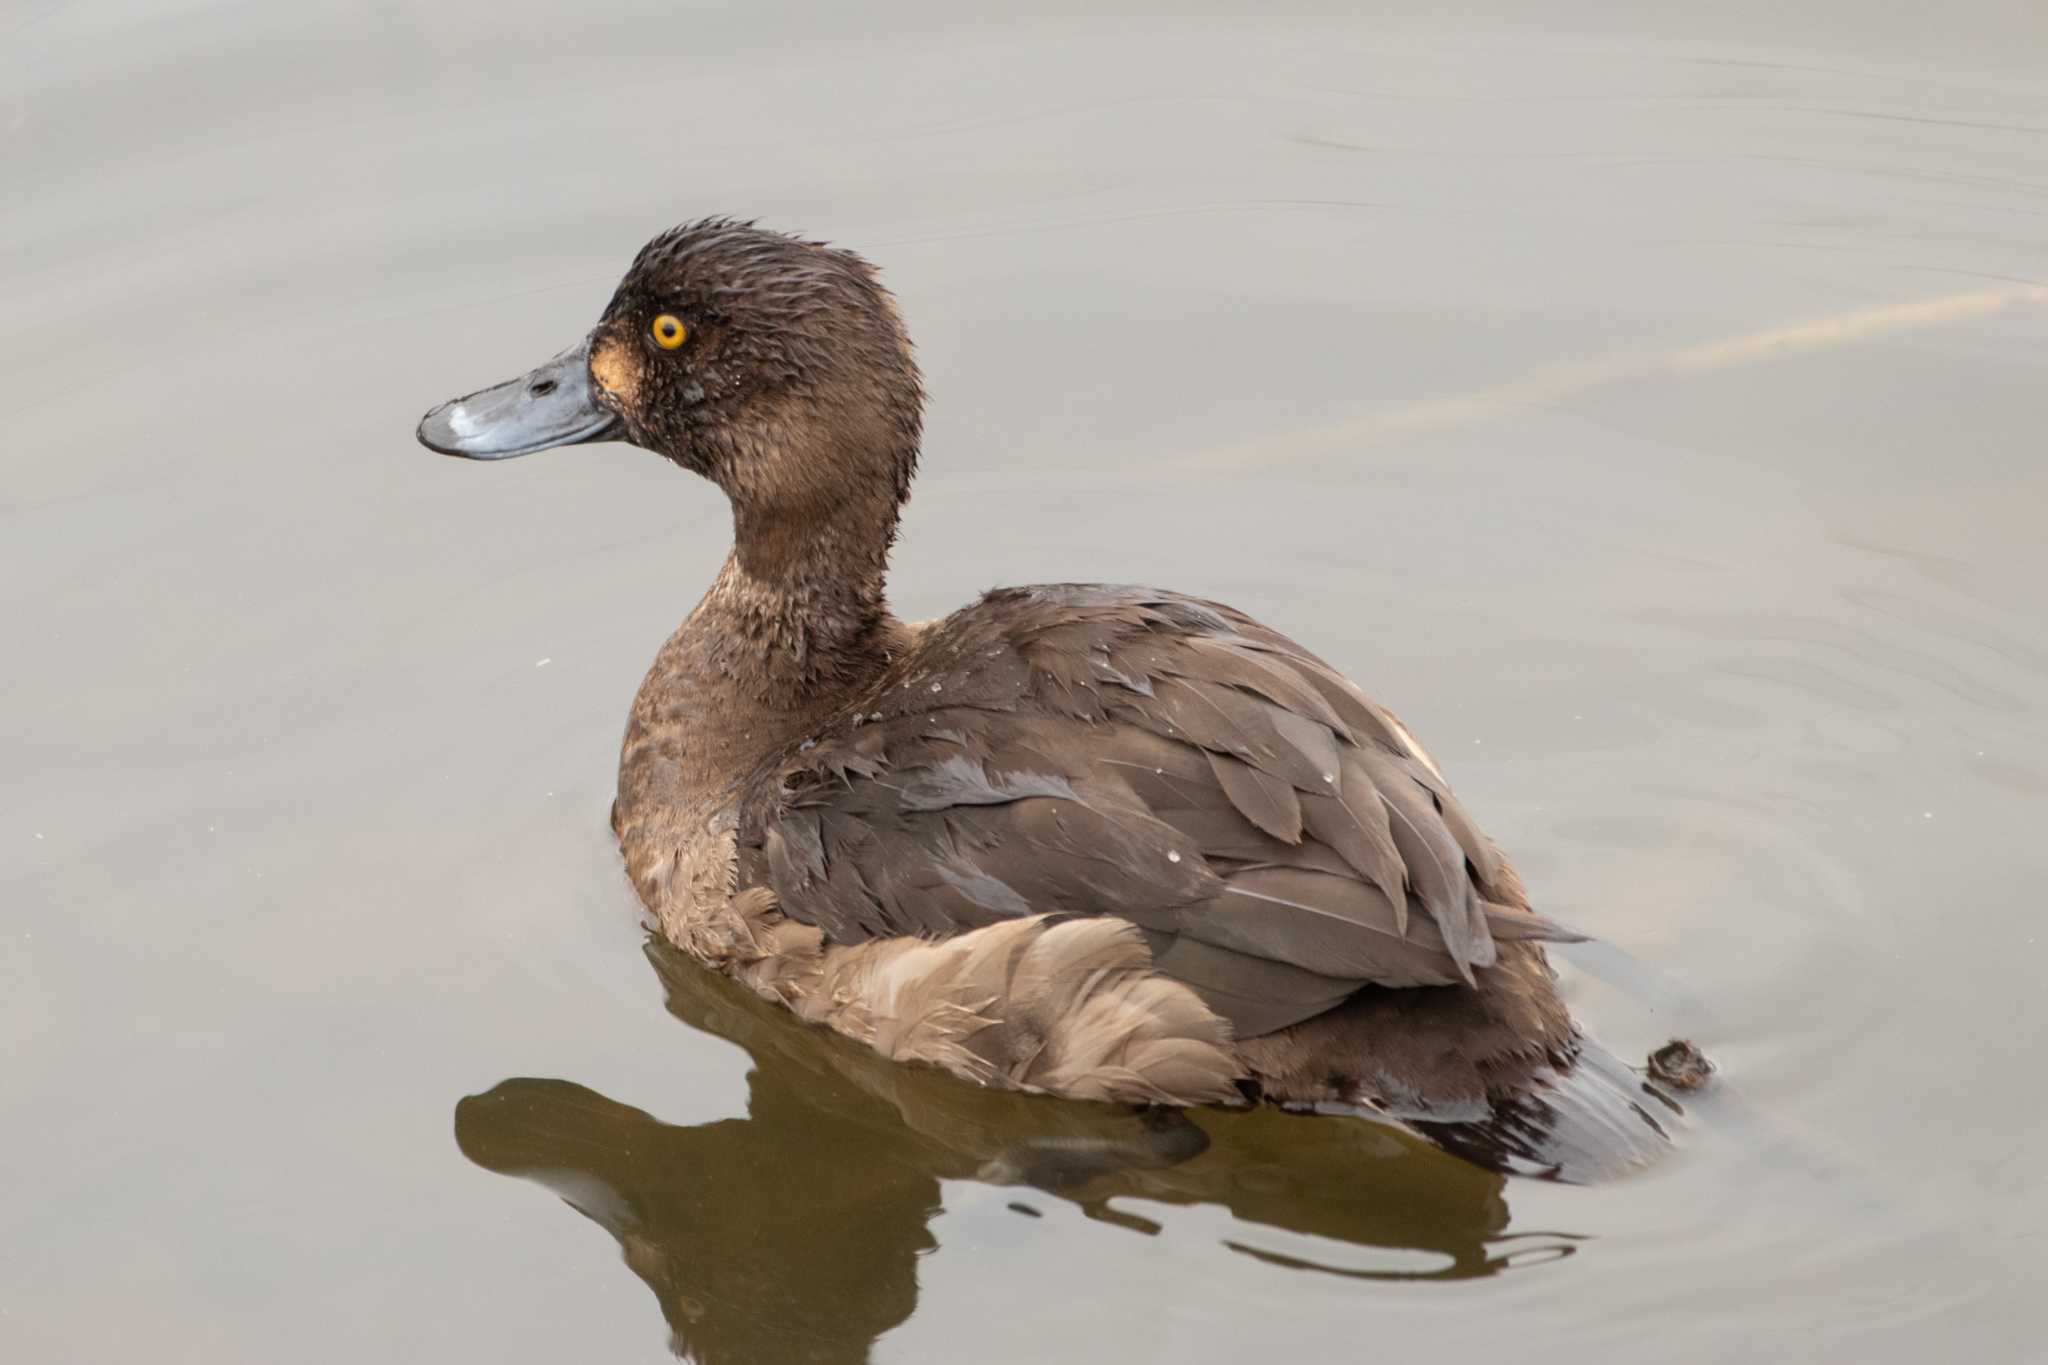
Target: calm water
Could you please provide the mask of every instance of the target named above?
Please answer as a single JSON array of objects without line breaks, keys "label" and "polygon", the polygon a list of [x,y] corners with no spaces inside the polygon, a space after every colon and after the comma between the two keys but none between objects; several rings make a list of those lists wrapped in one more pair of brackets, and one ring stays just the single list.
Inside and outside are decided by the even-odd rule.
[{"label": "calm water", "polygon": [[[955,6],[808,13],[656,3],[573,17],[508,5],[12,4],[0,11],[0,600],[5,600],[0,975],[0,1357],[10,1361],[647,1360],[793,1361],[1306,1360],[1396,1352],[1427,1360],[2032,1360],[2048,1321],[2043,888],[2048,844],[2048,461],[2048,10],[1968,0],[1897,18],[1854,3],[1527,6],[1047,7],[967,22]],[[1229,600],[1308,642],[1404,713],[1553,912],[1607,941],[1566,955],[1574,1009],[1621,1054],[1696,1035],[1725,1067],[1669,1163],[1593,1190],[1498,1180],[1360,1124],[1205,1114],[1210,1150],[1048,1191],[1020,1181],[1077,1137],[1142,1154],[1161,1139],[1120,1116],[963,1090],[798,1032],[645,946],[604,822],[624,709],[646,662],[725,552],[723,503],[644,452],[597,445],[489,468],[430,457],[410,436],[428,404],[525,369],[582,335],[640,240],[677,219],[720,210],[832,237],[882,261],[918,338],[935,402],[894,586],[905,616],[933,615],[996,582],[1146,580]]]}]

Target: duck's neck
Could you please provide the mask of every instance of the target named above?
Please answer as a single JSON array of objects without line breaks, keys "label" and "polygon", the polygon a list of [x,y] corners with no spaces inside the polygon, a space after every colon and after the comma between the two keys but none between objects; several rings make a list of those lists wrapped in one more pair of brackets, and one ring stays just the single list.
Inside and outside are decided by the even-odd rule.
[{"label": "duck's neck", "polygon": [[823,695],[842,697],[872,681],[893,656],[896,625],[885,604],[887,559],[898,514],[893,502],[885,507],[850,503],[797,515],[776,515],[734,508],[735,543],[712,586],[684,625],[711,672],[692,681],[711,688],[730,691],[772,711],[809,710]]},{"label": "duck's neck", "polygon": [[848,504],[797,520],[735,511],[735,544],[711,587],[658,656],[636,699],[622,760],[620,797],[626,810],[670,807],[697,810],[721,807],[732,787],[764,759],[804,739],[866,689],[906,647],[905,629],[887,611],[884,590],[886,561],[896,517],[893,499],[886,508]]}]

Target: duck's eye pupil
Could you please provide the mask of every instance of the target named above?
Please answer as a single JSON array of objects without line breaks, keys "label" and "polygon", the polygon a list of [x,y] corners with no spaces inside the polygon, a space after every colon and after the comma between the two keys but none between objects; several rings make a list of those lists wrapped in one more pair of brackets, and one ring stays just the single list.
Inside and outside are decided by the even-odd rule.
[{"label": "duck's eye pupil", "polygon": [[681,320],[674,315],[664,314],[657,317],[651,325],[651,334],[658,345],[665,349],[674,349],[682,345],[687,336],[687,330]]}]

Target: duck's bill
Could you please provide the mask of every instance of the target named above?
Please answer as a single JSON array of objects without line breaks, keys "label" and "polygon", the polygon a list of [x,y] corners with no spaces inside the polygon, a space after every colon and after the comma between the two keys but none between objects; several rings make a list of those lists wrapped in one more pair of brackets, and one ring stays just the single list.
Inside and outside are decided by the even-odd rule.
[{"label": "duck's bill", "polygon": [[417,430],[418,439],[427,447],[443,454],[490,460],[510,458],[555,447],[614,438],[621,433],[617,417],[596,403],[588,369],[588,339],[521,377],[441,404],[426,413]]}]

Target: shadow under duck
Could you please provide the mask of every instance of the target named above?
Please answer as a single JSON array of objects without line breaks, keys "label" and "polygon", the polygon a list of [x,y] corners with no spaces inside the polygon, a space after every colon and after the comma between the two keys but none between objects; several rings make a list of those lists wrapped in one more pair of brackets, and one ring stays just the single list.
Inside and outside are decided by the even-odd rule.
[{"label": "shadow under duck", "polygon": [[996,590],[944,619],[906,625],[885,602],[886,561],[920,453],[923,388],[897,308],[868,263],[848,251],[717,218],[667,231],[642,248],[588,338],[524,377],[436,406],[420,423],[419,440],[441,453],[493,460],[581,442],[621,439],[659,454],[720,486],[731,504],[735,542],[714,583],[657,656],[631,708],[612,819],[633,885],[671,943],[770,1000],[904,1062],[926,1063],[987,1085],[1138,1104],[1273,1103],[1386,1114],[1489,1164],[1544,1171],[1624,1168],[1653,1156],[1665,1139],[1641,1085],[1575,1029],[1541,945],[1579,937],[1531,910],[1517,875],[1455,799],[1436,764],[1393,715],[1301,645],[1224,605],[1145,587],[1063,583]]}]

